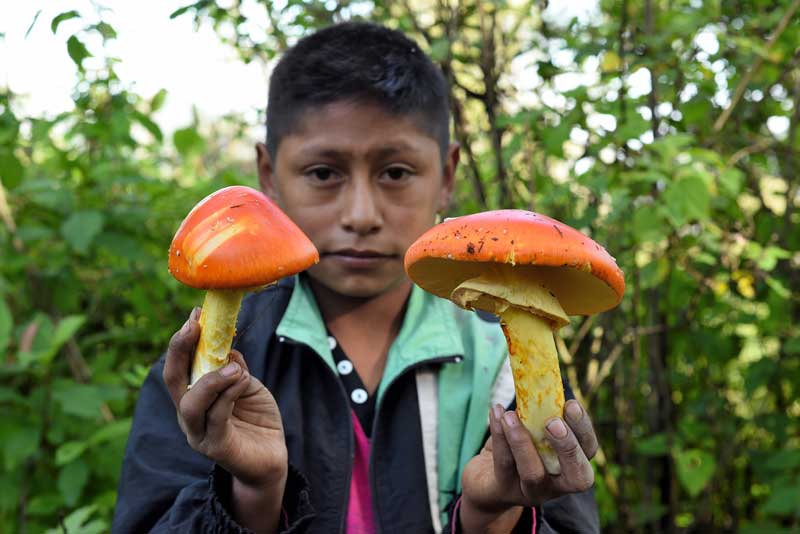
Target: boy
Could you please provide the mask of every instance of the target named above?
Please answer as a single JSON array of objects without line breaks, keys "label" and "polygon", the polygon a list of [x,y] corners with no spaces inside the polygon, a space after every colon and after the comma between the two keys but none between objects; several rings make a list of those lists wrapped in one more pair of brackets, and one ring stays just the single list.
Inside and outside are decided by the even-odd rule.
[{"label": "boy", "polygon": [[267,144],[256,146],[260,185],[308,235],[320,252],[320,262],[308,272],[248,298],[243,305],[231,364],[206,376],[187,391],[188,369],[199,332],[197,308],[171,342],[166,355],[151,371],[140,396],[125,458],[114,524],[115,532],[433,532],[590,532],[599,530],[589,461],[598,445],[588,416],[573,399],[566,406],[566,423],[558,418],[547,424],[564,473],[556,478],[546,475],[530,438],[511,409],[513,386],[506,367],[506,345],[499,327],[413,286],[402,269],[405,250],[449,204],[459,149],[449,143],[447,86],[441,73],[413,42],[397,32],[370,24],[346,23],[324,29],[306,38],[285,54],[272,75],[269,94]]}]

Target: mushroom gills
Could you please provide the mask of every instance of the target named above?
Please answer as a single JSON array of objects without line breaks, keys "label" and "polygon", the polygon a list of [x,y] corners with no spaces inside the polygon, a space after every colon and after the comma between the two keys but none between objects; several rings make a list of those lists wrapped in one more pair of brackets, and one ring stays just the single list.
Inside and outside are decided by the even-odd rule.
[{"label": "mushroom gills", "polygon": [[200,338],[197,345],[191,371],[190,387],[198,381],[204,374],[214,371],[223,367],[228,363],[232,340],[236,332],[236,321],[245,289],[231,289],[229,290],[209,290],[205,297],[199,322],[201,329]]},{"label": "mushroom gills", "polygon": [[561,472],[558,457],[545,437],[545,422],[554,417],[563,417],[564,394],[553,331],[568,323],[568,318],[554,295],[544,286],[531,279],[517,275],[511,271],[492,270],[476,278],[467,280],[454,289],[450,299],[465,309],[479,309],[499,315],[508,346],[509,356],[514,379],[517,409],[520,420],[532,435],[533,441],[548,473],[556,475]]}]

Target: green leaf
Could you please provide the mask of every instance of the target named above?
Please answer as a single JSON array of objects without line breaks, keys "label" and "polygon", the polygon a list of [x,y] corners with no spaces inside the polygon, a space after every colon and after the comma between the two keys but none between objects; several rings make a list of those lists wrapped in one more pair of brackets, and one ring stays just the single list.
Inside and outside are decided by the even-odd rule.
[{"label": "green leaf", "polygon": [[162,108],[165,102],[167,95],[167,91],[164,89],[160,89],[152,98],[150,101],[150,113],[154,113]]},{"label": "green leaf", "polygon": [[689,176],[671,183],[663,195],[666,205],[667,211],[674,225],[678,227],[692,220],[706,221],[710,215],[710,195],[709,190],[704,181],[696,176]]},{"label": "green leaf", "polygon": [[666,434],[662,433],[655,434],[646,438],[638,440],[635,447],[638,453],[644,456],[661,456],[667,454],[668,450],[667,439]]},{"label": "green leaf", "polygon": [[103,227],[104,223],[104,217],[102,213],[95,211],[80,211],[72,214],[61,226],[61,233],[74,250],[81,254],[86,254],[95,237],[99,234]]},{"label": "green leaf", "polygon": [[71,507],[77,504],[89,478],[89,469],[85,462],[78,460],[63,467],[58,477],[57,486],[61,493],[67,506]]},{"label": "green leaf", "polygon": [[94,524],[97,522],[86,523],[96,510],[98,505],[91,505],[89,506],[81,507],[70,514],[65,518],[60,526],[45,531],[45,534],[70,534],[79,532],[82,534],[98,534],[96,526],[89,529],[89,524]]},{"label": "green leaf", "polygon": [[59,321],[52,338],[50,345],[50,350],[55,353],[75,334],[86,321],[86,316],[82,315],[72,315],[66,317]]},{"label": "green leaf", "polygon": [[786,481],[772,488],[770,496],[764,504],[761,510],[764,514],[786,516],[800,513],[800,478],[795,478],[795,480]]},{"label": "green leaf", "polygon": [[109,441],[112,441],[126,436],[129,434],[132,422],[131,418],[126,418],[128,419],[119,420],[103,426],[103,427],[90,437],[87,443],[92,446]]},{"label": "green leaf", "polygon": [[563,144],[569,137],[573,125],[564,119],[557,126],[544,129],[541,133],[542,142],[545,149],[548,154],[559,157],[563,157]]},{"label": "green leaf", "polygon": [[658,208],[652,205],[645,205],[639,207],[634,214],[633,219],[633,225],[631,230],[639,242],[657,242],[664,238],[668,233],[669,229]]},{"label": "green leaf", "polygon": [[199,134],[196,129],[192,127],[176,130],[173,135],[173,141],[176,148],[181,155],[185,157],[191,153],[203,151],[202,150],[205,144],[204,140]]},{"label": "green leaf", "polygon": [[68,414],[83,418],[93,419],[99,416],[104,399],[100,391],[96,386],[88,384],[66,383],[62,382],[53,386],[53,399],[60,404],[64,412]]},{"label": "green leaf", "polygon": [[10,341],[13,325],[13,317],[4,299],[0,298],[0,355],[4,355]]},{"label": "green leaf", "polygon": [[26,459],[33,455],[38,450],[38,446],[40,439],[40,429],[30,426],[15,426],[5,430],[3,434],[5,462],[6,469],[12,470],[22,463]]},{"label": "green leaf", "polygon": [[790,470],[800,467],[800,449],[794,449],[790,450],[776,450],[772,452],[770,458],[766,461],[765,466],[767,469],[776,473],[784,473]]},{"label": "green leaf", "polygon": [[698,449],[688,449],[684,450],[677,450],[673,454],[677,470],[678,480],[691,497],[696,497],[705,487],[713,476],[716,468],[716,462],[713,456],[708,452]]},{"label": "green leaf", "polygon": [[443,37],[439,39],[434,40],[431,46],[429,56],[435,61],[443,61],[447,58],[450,48],[450,43],[448,39]]},{"label": "green leaf", "polygon": [[81,456],[88,446],[86,442],[71,441],[63,444],[56,450],[55,463],[58,466],[64,465],[69,463]]},{"label": "green leaf", "polygon": [[73,35],[67,40],[67,48],[69,55],[80,71],[83,71],[82,63],[84,59],[91,56],[91,54],[86,47],[77,37]]},{"label": "green leaf", "polygon": [[0,180],[7,189],[12,190],[20,184],[24,175],[24,168],[15,155],[10,150],[0,150]]},{"label": "green leaf", "polygon": [[142,113],[138,111],[134,111],[132,115],[140,125],[142,125],[157,141],[161,142],[163,139],[163,135],[160,129],[156,123],[152,121],[149,117]]},{"label": "green leaf", "polygon": [[80,16],[79,11],[71,10],[60,14],[53,18],[51,22],[51,29],[54,34],[56,33],[59,26],[62,22],[75,18],[79,18]]}]

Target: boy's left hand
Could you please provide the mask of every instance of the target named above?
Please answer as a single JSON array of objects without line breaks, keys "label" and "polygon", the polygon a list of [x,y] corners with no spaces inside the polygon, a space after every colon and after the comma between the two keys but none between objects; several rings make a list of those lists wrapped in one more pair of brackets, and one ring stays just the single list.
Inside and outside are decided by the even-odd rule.
[{"label": "boy's left hand", "polygon": [[598,443],[589,416],[576,400],[566,402],[564,420],[556,417],[547,423],[548,439],[558,456],[562,470],[561,474],[554,476],[547,473],[530,435],[513,411],[504,412],[500,405],[495,406],[489,413],[491,435],[481,452],[468,463],[462,476],[463,496],[461,511],[462,524],[468,532],[468,524],[483,523],[484,529],[491,518],[505,515],[516,506],[530,507],[539,505],[547,500],[571,493],[585,491],[594,484],[594,472],[589,460],[597,453]]}]

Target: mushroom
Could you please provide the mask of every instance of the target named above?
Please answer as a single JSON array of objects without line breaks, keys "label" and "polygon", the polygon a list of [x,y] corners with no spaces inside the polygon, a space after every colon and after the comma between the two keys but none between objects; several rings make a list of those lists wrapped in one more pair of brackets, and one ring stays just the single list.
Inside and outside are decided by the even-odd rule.
[{"label": "mushroom", "polygon": [[169,271],[177,280],[191,287],[207,290],[200,318],[201,333],[192,366],[190,386],[202,376],[227,364],[239,310],[244,293],[274,283],[280,279],[304,270],[318,262],[318,252],[306,235],[263,193],[245,186],[231,186],[219,190],[206,197],[193,208],[179,227],[170,246],[168,264]]},{"label": "mushroom", "polygon": [[569,323],[568,315],[591,315],[614,307],[621,301],[625,285],[623,275],[614,258],[599,244],[571,227],[546,216],[522,210],[497,210],[449,219],[427,231],[408,250],[405,256],[405,269],[411,279],[422,288],[438,296],[450,299],[460,307],[487,311],[499,316],[506,339],[514,379],[518,416],[530,433],[548,473],[560,474],[560,466],[557,456],[545,438],[544,425],[551,417],[563,417],[564,396],[553,332]]}]

